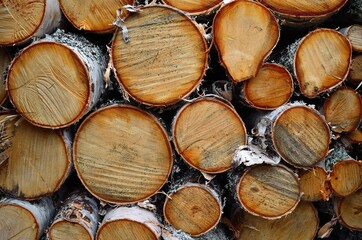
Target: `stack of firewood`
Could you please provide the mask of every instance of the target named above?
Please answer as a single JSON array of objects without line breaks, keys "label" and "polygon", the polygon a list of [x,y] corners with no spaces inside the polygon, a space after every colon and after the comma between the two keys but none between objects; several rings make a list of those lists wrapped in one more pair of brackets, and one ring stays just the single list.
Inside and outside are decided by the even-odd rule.
[{"label": "stack of firewood", "polygon": [[108,0],[103,1],[45,0],[2,0],[0,4],[0,100],[2,111],[0,115],[0,239],[110,239],[163,239],[167,240],[210,239],[362,239],[362,105],[360,88],[362,80],[362,4],[360,0],[301,1],[252,0],[164,0],[160,1]]}]

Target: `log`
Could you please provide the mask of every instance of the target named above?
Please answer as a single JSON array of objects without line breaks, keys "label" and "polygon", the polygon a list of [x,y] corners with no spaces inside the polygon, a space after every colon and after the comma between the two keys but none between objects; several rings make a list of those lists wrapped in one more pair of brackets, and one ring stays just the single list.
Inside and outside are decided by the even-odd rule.
[{"label": "log", "polygon": [[[98,101],[103,90],[103,72],[105,65],[105,59],[102,55],[101,50],[83,37],[65,33],[64,31],[59,30],[55,33],[42,41],[39,41],[27,47],[14,59],[10,67],[7,79],[7,87],[10,100],[20,115],[33,124],[40,127],[54,129],[67,127],[76,122],[94,106]],[[62,70],[63,66],[67,66],[67,71]]]},{"label": "log", "polygon": [[249,105],[255,108],[263,110],[273,110],[279,107],[288,102],[291,97],[293,93],[294,88],[293,81],[292,77],[287,69],[280,65],[267,63],[263,65],[255,77],[245,81],[245,83],[240,94],[242,99]]},{"label": "log", "polygon": [[332,0],[327,2],[323,2],[316,0],[302,0],[297,2],[292,0],[281,1],[275,0],[257,0],[266,6],[271,9],[276,16],[281,20],[281,25],[284,25],[292,27],[307,27],[317,25],[323,22],[327,19],[332,15],[338,11],[346,4],[347,0]]},{"label": "log", "polygon": [[52,219],[55,213],[55,211],[52,200],[49,198],[44,198],[38,201],[29,202],[22,200],[9,198],[5,198],[0,201],[0,225],[1,239],[17,239],[36,240],[40,239],[40,238]]},{"label": "log", "polygon": [[58,1],[56,0],[36,0],[32,1],[14,0],[3,0],[0,4],[0,46],[7,46],[18,45],[26,42],[33,37],[43,37],[45,34],[50,33],[59,25],[61,18],[61,13]]},{"label": "log", "polygon": [[237,193],[238,199],[244,209],[253,215],[268,219],[277,219],[289,214],[293,211],[298,204],[301,194],[298,177],[289,169],[281,165],[274,166],[265,164],[257,165],[250,168],[243,174],[239,181],[237,188]]},{"label": "log", "polygon": [[342,34],[346,36],[347,38],[351,43],[353,51],[360,52],[362,52],[362,25],[355,24],[345,28],[343,28],[339,30]]},{"label": "log", "polygon": [[97,232],[97,240],[104,240],[125,239],[123,240],[132,239],[145,239],[156,240],[160,238],[161,232],[160,223],[155,215],[151,212],[141,208],[137,207],[119,207],[109,211],[104,218]]},{"label": "log", "polygon": [[64,131],[63,132],[52,130],[39,128],[34,126],[22,119],[20,119],[15,115],[4,114],[6,115],[0,115],[1,131],[0,137],[1,143],[0,186],[1,190],[11,196],[20,197],[29,200],[39,199],[44,196],[49,196],[58,190],[67,177],[71,170],[71,140],[68,132]]},{"label": "log", "polygon": [[328,201],[330,196],[331,192],[328,179],[328,175],[326,171],[321,167],[316,166],[313,169],[304,171],[299,175],[300,181],[301,192],[303,193],[301,199],[303,201],[313,202],[318,201]]},{"label": "log", "polygon": [[[60,7],[65,16],[72,25],[79,30],[87,31],[94,33],[107,33],[112,32],[116,29],[112,24],[116,17],[116,11],[126,5],[134,5],[135,1],[133,0],[108,0],[104,1],[88,0],[80,2],[75,0],[59,0]],[[121,17],[124,18],[128,15],[127,12],[123,12]]]},{"label": "log", "polygon": [[349,73],[348,77],[350,82],[355,85],[359,85],[362,81],[362,55],[358,55],[354,57],[353,57]]},{"label": "log", "polygon": [[0,48],[0,105],[3,105],[7,97],[6,87],[5,80],[7,72],[7,69],[10,63],[11,59],[9,54],[6,49],[2,48]]},{"label": "log", "polygon": [[238,234],[236,238],[238,240],[250,239],[257,240],[270,240],[274,239],[283,240],[287,240],[291,239],[298,240],[313,240],[317,233],[319,221],[318,214],[316,210],[312,204],[307,202],[300,202],[295,210],[290,214],[280,219],[274,220],[269,220],[258,217],[241,210],[237,211],[232,219],[234,227]]},{"label": "log", "polygon": [[351,62],[352,48],[348,39],[340,33],[334,30],[323,28],[314,30],[301,40],[296,51],[294,59],[294,72],[298,82],[301,93],[308,98],[314,98],[322,93],[333,89],[343,83],[348,74]]},{"label": "log", "polygon": [[331,94],[325,101],[323,110],[326,120],[330,126],[332,131],[339,133],[346,132],[351,132],[357,129],[361,121],[362,115],[362,103],[360,95],[354,90],[350,88],[346,87],[341,87]]},{"label": "log", "polygon": [[171,171],[173,163],[173,156],[169,140],[167,134],[161,125],[155,117],[136,107],[118,104],[102,108],[94,112],[86,118],[77,131],[74,142],[74,165],[80,179],[83,184],[92,195],[106,202],[121,204],[129,204],[145,200],[157,193],[166,182]]},{"label": "log", "polygon": [[215,45],[218,51],[221,64],[227,71],[233,82],[237,83],[247,80],[256,76],[262,64],[279,40],[280,32],[278,24],[275,18],[267,8],[258,3],[250,1],[233,1],[221,7],[214,18],[213,27],[213,37]]},{"label": "log", "polygon": [[362,143],[362,133],[361,129],[358,129],[349,133],[345,136],[347,140],[353,143]]},{"label": "log", "polygon": [[[117,80],[125,91],[133,98],[139,102],[153,106],[164,106],[173,104],[188,96],[200,83],[206,71],[208,59],[207,45],[202,32],[196,24],[185,14],[173,8],[157,5],[141,7],[141,12],[131,14],[125,21],[126,29],[116,31],[114,37],[112,45],[111,54],[112,62]],[[123,32],[127,33],[128,37]]]},{"label": "log", "polygon": [[362,195],[362,190],[360,190],[346,197],[341,199],[338,203],[337,207],[337,211],[339,218],[340,222],[346,227],[351,230],[362,231],[362,201],[361,203]]},{"label": "log", "polygon": [[362,185],[362,163],[354,160],[343,160],[337,162],[333,167],[332,171],[330,175],[330,181],[331,189],[335,195],[344,197],[349,195],[357,191]]},{"label": "log", "polygon": [[180,187],[175,191],[168,195],[164,204],[163,213],[166,221],[173,226],[173,227],[193,236],[197,237],[205,234],[214,228],[218,224],[221,217],[222,211],[221,199],[218,193],[206,185],[200,184],[193,184],[189,183]]},{"label": "log", "polygon": [[245,145],[247,134],[243,121],[230,104],[216,98],[204,97],[193,101],[187,104],[179,110],[174,119],[172,131],[173,139],[175,145],[175,149],[190,166],[203,172],[213,174],[224,172],[232,168],[232,160],[235,150],[241,145]]},{"label": "log", "polygon": [[186,12],[193,15],[197,15],[210,13],[212,10],[218,7],[222,4],[223,0],[192,0],[194,1],[188,0],[162,0],[163,3],[169,5]]},{"label": "log", "polygon": [[47,234],[49,240],[67,240],[70,236],[74,239],[83,240],[91,240],[95,239],[96,232],[98,227],[98,207],[96,201],[85,193],[75,192],[68,197],[64,202],[60,210],[59,210],[52,223]]}]

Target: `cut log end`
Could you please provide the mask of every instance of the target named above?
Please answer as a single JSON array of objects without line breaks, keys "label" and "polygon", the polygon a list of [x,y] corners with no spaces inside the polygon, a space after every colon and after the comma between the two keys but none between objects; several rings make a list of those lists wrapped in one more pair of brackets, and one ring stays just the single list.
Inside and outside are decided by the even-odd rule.
[{"label": "cut log end", "polygon": [[256,108],[264,110],[272,110],[288,102],[293,93],[293,81],[291,76],[289,72],[283,67],[279,65],[275,64],[264,64],[257,74],[256,77],[246,81],[243,89],[244,97],[247,103]]},{"label": "cut log end", "polygon": [[[76,29],[97,33],[104,33],[111,32],[115,30],[114,26],[112,24],[116,17],[116,11],[122,7],[126,5],[133,5],[135,0],[108,0],[102,1],[92,0],[88,0],[80,2],[75,0],[59,0],[60,6],[63,12],[66,17],[72,24]],[[128,15],[124,13],[121,17],[125,17]]]},{"label": "cut log end", "polygon": [[293,172],[285,167],[279,166],[274,166],[262,164],[251,168],[244,173],[239,182],[237,189],[237,195],[240,202],[245,209],[250,213],[254,215],[269,219],[276,219],[286,215],[292,212],[299,202],[301,193],[298,178]]},{"label": "cut log end", "polygon": [[210,12],[210,11],[218,6],[222,3],[222,0],[192,0],[194,1],[186,0],[162,0],[164,3],[177,8],[183,11],[187,12],[191,14],[201,14]]},{"label": "cut log end", "polygon": [[6,72],[11,60],[9,55],[5,49],[1,48],[0,49],[0,105],[2,105],[5,101],[7,97],[6,86],[4,79],[4,76],[6,76]]},{"label": "cut log end", "polygon": [[49,230],[49,239],[52,240],[66,240],[70,238],[80,240],[92,240],[93,238],[86,229],[85,227],[80,224],[66,221],[60,221],[54,224],[53,224]]},{"label": "cut log end", "polygon": [[179,229],[193,236],[201,236],[215,227],[218,223],[221,217],[222,211],[222,207],[217,195],[214,191],[205,186],[197,184],[190,184],[180,188],[170,195],[166,200],[164,206],[164,214],[166,221],[172,225],[175,229]]},{"label": "cut log end", "polygon": [[348,74],[349,79],[353,84],[357,85],[361,83],[362,81],[362,54],[356,56],[352,59],[352,63],[350,68],[349,75]]},{"label": "cut log end", "polygon": [[357,24],[340,30],[349,40],[351,43],[353,51],[362,52],[362,25],[357,25]]},{"label": "cut log end", "polygon": [[201,98],[190,103],[184,106],[175,117],[173,128],[173,137],[175,145],[177,151],[189,165],[203,172],[210,173],[220,173],[229,170],[232,166],[232,159],[235,152],[238,147],[246,144],[246,130],[243,122],[235,110],[228,104],[220,100],[209,98]]},{"label": "cut log end", "polygon": [[248,1],[234,1],[223,6],[218,12],[215,17],[213,25],[213,35],[216,47],[217,47],[220,59],[223,65],[227,70],[231,78],[235,82],[240,82],[255,77],[264,60],[268,56],[279,40],[279,27],[275,18],[269,10],[259,3]]},{"label": "cut log end", "polygon": [[329,96],[324,105],[324,112],[326,120],[331,127],[331,130],[338,133],[345,132],[351,132],[357,129],[361,120],[362,114],[362,103],[361,98],[358,93],[354,90],[346,87],[342,87]]},{"label": "cut log end", "polygon": [[144,200],[155,194],[166,182],[171,170],[173,162],[171,147],[165,131],[159,122],[151,115],[141,110],[131,106],[121,105],[113,105],[102,109],[91,114],[82,124],[78,130],[75,138],[74,149],[74,165],[77,171],[79,177],[88,190],[96,197],[107,202],[122,204],[126,204],[133,203]]},{"label": "cut log end", "polygon": [[346,135],[346,139],[352,142],[353,143],[362,143],[362,131],[359,129],[358,129],[354,131],[349,133]]},{"label": "cut log end", "polygon": [[207,47],[203,34],[193,22],[191,19],[181,12],[169,7],[161,6],[149,6],[142,8],[141,12],[129,16],[125,21],[129,38],[129,42],[125,41],[122,31],[116,31],[111,52],[113,64],[116,74],[118,80],[123,87],[133,98],[142,103],[154,106],[163,106],[173,104],[179,101],[190,94],[200,83],[205,73],[207,65]]},{"label": "cut log end", "polygon": [[307,168],[312,167],[326,156],[328,152],[330,140],[330,130],[324,118],[315,110],[305,106],[295,106],[287,109],[280,114],[272,126],[272,138],[275,149],[284,160],[298,168]]},{"label": "cut log end", "polygon": [[345,80],[348,74],[351,61],[352,51],[351,45],[347,38],[337,31],[329,29],[317,29],[306,36],[300,43],[297,50],[294,61],[294,70],[302,94],[309,98],[313,98],[323,92],[330,90],[339,85]]},{"label": "cut log end", "polygon": [[340,200],[338,208],[338,215],[341,222],[344,226],[352,230],[362,231],[362,190],[360,190]]},{"label": "cut log end", "polygon": [[19,113],[26,119],[33,124],[41,127],[52,128],[57,128],[69,126],[79,120],[87,110],[90,101],[91,89],[88,71],[83,62],[75,52],[65,45],[54,42],[41,42],[32,45],[27,48],[15,59],[10,67],[7,81],[7,85],[9,97]]},{"label": "cut log end", "polygon": [[303,201],[308,201],[312,202],[317,201],[325,201],[329,200],[329,197],[331,193],[330,188],[327,181],[328,180],[328,176],[326,172],[323,168],[319,167],[316,167],[311,170],[306,171],[301,174],[300,175],[300,180],[301,192],[303,193],[302,198]]},{"label": "cut log end", "polygon": [[330,182],[331,188],[334,193],[339,196],[347,196],[353,193],[359,189],[362,185],[362,165],[360,162],[353,160],[344,160],[338,162],[334,164],[332,172],[330,175]]}]

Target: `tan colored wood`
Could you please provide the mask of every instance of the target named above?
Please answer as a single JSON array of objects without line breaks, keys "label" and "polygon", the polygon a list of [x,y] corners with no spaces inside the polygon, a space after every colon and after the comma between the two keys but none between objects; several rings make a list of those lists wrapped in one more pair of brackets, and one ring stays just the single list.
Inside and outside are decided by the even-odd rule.
[{"label": "tan colored wood", "polygon": [[35,0],[31,1],[17,0],[2,0],[0,3],[0,45],[14,45],[23,43],[33,37],[41,37],[46,33],[53,31],[59,24],[61,16],[59,5],[57,0]]},{"label": "tan colored wood", "polygon": [[71,237],[72,239],[83,240],[91,240],[93,239],[89,234],[85,227],[79,224],[71,222],[65,221],[60,221],[53,225],[52,226],[49,233],[49,239],[54,240],[67,240]]},{"label": "tan colored wood", "polygon": [[30,200],[37,199],[54,193],[66,179],[71,165],[70,148],[66,142],[67,140],[60,132],[36,127],[32,125],[24,120],[15,119],[8,115],[1,115],[0,120],[2,127],[1,139],[3,143],[1,155],[4,161],[0,166],[0,188],[8,194]]},{"label": "tan colored wood", "polygon": [[317,211],[311,203],[305,202],[300,202],[295,210],[290,214],[280,219],[274,220],[269,220],[254,216],[243,211],[238,212],[232,221],[239,234],[237,240],[251,239],[256,240],[272,240],[276,239],[281,240],[288,240],[292,239],[297,240],[313,240],[317,233],[319,221]]},{"label": "tan colored wood", "polygon": [[[114,26],[112,24],[116,17],[116,11],[122,7],[126,5],[134,5],[134,0],[105,0],[101,1],[93,0],[78,1],[74,0],[60,0],[59,2],[62,10],[67,19],[72,23],[74,27],[80,30],[88,31],[98,33],[104,33],[111,32],[115,30]],[[122,17],[126,17],[127,15],[123,13]]]},{"label": "tan colored wood", "polygon": [[173,138],[176,150],[189,165],[203,172],[210,173],[220,173],[229,170],[232,166],[232,159],[237,148],[241,145],[246,145],[246,130],[243,122],[235,110],[228,104],[220,100],[211,98],[201,98],[184,106],[176,115],[172,130]]},{"label": "tan colored wood", "polygon": [[275,109],[288,102],[293,93],[294,88],[293,84],[293,80],[290,74],[287,69],[280,65],[274,64],[264,64],[257,74],[256,77],[252,78],[245,82],[243,89],[244,97],[247,103],[256,108],[264,110],[271,110]]},{"label": "tan colored wood", "polygon": [[326,172],[323,168],[319,167],[314,167],[313,169],[305,171],[304,172],[300,174],[300,182],[301,192],[303,193],[302,198],[303,201],[312,201],[310,202],[319,201],[328,201],[331,193],[328,181],[328,176]]},{"label": "tan colored wood", "polygon": [[295,74],[302,94],[309,98],[313,98],[321,93],[332,89],[341,84],[346,78],[348,74],[351,62],[352,50],[351,45],[347,38],[337,31],[330,29],[321,28],[309,33],[300,43],[295,54],[294,67]]},{"label": "tan colored wood", "polygon": [[346,137],[349,140],[354,143],[362,143],[362,131],[359,129],[356,130],[347,134]]},{"label": "tan colored wood", "polygon": [[206,13],[210,11],[221,4],[223,0],[162,0],[164,3],[179,9],[186,12],[193,14],[199,14]]},{"label": "tan colored wood", "polygon": [[272,129],[272,137],[274,148],[281,157],[290,164],[300,168],[308,168],[312,167],[323,159],[328,154],[330,139],[330,130],[324,118],[314,109],[304,106],[295,106],[287,109],[280,114],[273,124]]},{"label": "tan colored wood", "polygon": [[6,86],[3,76],[5,76],[7,69],[7,68],[10,63],[11,59],[8,53],[5,49],[1,48],[0,49],[0,105],[2,105],[5,101],[7,97]]},{"label": "tan colored wood", "polygon": [[190,18],[178,10],[163,6],[154,6],[143,7],[141,12],[135,14],[131,14],[125,21],[128,30],[129,38],[129,43],[125,42],[122,35],[122,31],[116,31],[112,45],[111,55],[117,78],[120,83],[123,87],[133,98],[142,103],[149,105],[160,106],[169,105],[177,102],[189,95],[199,84],[206,71],[208,53],[206,43],[203,34]]},{"label": "tan colored wood", "polygon": [[351,43],[353,51],[362,52],[362,25],[361,25],[356,24],[349,27],[341,29],[340,32],[341,32],[348,38]]},{"label": "tan colored wood", "polygon": [[218,223],[221,217],[222,211],[221,203],[216,193],[208,187],[200,184],[189,184],[181,187],[169,195],[165,202],[163,211],[166,221],[172,225],[175,229],[179,229],[192,236],[200,236],[212,230]]},{"label": "tan colored wood", "polygon": [[292,212],[299,202],[301,194],[299,182],[297,176],[292,171],[285,167],[281,166],[276,166],[261,164],[262,165],[257,165],[250,168],[243,174],[239,181],[237,188],[237,195],[240,202],[246,211],[254,215],[269,219],[276,219],[286,215]]},{"label": "tan colored wood", "polygon": [[135,107],[124,105],[113,105],[98,110],[90,115],[82,124],[79,128],[74,141],[74,165],[82,182],[91,193],[98,198],[105,201],[120,204],[126,204],[138,202],[146,199],[157,193],[166,182],[171,170],[173,162],[171,147],[166,132],[158,121],[151,115]]},{"label": "tan colored wood", "polygon": [[338,196],[347,196],[353,193],[359,189],[362,185],[362,165],[360,162],[353,160],[343,160],[336,163],[333,167],[332,173],[330,175],[330,183],[332,191]]},{"label": "tan colored wood", "polygon": [[362,82],[362,54],[360,55],[356,55],[358,56],[353,57],[349,73],[348,77],[351,82],[357,84],[357,85]]},{"label": "tan colored wood", "polygon": [[325,102],[324,107],[324,113],[326,120],[330,126],[332,131],[339,133],[344,132],[351,132],[357,129],[361,121],[362,115],[362,103],[360,95],[354,90],[350,88],[346,87],[341,87],[336,91],[329,96]]},{"label": "tan colored wood", "polygon": [[158,239],[147,227],[142,224],[128,220],[123,220],[121,221],[113,222],[102,227],[101,231],[98,235],[97,239],[100,240],[112,240],[116,239],[123,240],[133,239],[148,240],[154,240]]},{"label": "tan colored wood", "polygon": [[214,19],[213,28],[213,38],[218,51],[221,62],[234,82],[240,82],[255,77],[262,64],[265,59],[276,45],[279,39],[280,32],[278,24],[275,18],[269,10],[262,5],[258,3],[250,1],[243,1],[237,0],[224,5],[217,13]]},{"label": "tan colored wood", "polygon": [[340,220],[343,225],[352,230],[362,231],[362,190],[360,190],[342,199],[339,204],[338,209],[338,215]]}]

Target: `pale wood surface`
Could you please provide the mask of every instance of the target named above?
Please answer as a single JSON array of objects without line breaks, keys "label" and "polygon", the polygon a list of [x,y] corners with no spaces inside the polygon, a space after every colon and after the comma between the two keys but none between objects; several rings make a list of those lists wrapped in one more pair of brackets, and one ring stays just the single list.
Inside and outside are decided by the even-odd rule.
[{"label": "pale wood surface", "polygon": [[303,193],[302,198],[303,201],[324,201],[328,200],[331,192],[328,184],[328,176],[326,172],[323,168],[319,167],[315,167],[315,168],[306,171],[300,174],[300,180],[301,192]]},{"label": "pale wood surface", "polygon": [[192,14],[197,14],[204,13],[211,10],[222,3],[222,0],[161,0],[165,3],[169,5],[177,8],[184,11],[188,12]]},{"label": "pale wood surface", "polygon": [[362,190],[359,190],[353,194],[346,197],[341,200],[338,208],[339,212],[339,216],[342,223],[344,225],[352,230],[362,231]]},{"label": "pale wood surface", "polygon": [[358,52],[362,52],[362,25],[361,25],[356,24],[351,26],[340,30],[340,32],[341,32],[350,40],[352,47],[353,50]]},{"label": "pale wood surface", "polygon": [[336,195],[341,196],[346,196],[351,194],[359,189],[362,185],[362,165],[360,162],[353,160],[343,160],[336,163],[333,167],[332,173],[330,175],[330,180],[331,188]]},{"label": "pale wood surface", "polygon": [[128,44],[122,39],[122,31],[116,31],[112,46],[111,55],[117,78],[126,91],[136,100],[145,104],[159,106],[169,105],[177,102],[191,93],[199,84],[205,73],[207,62],[207,48],[204,36],[192,20],[181,12],[164,6],[151,6],[142,8],[141,12],[135,14],[131,14],[125,21],[128,30],[129,38]]},{"label": "pale wood surface", "polygon": [[73,239],[82,240],[90,240],[94,239],[89,235],[89,233],[85,228],[85,227],[77,223],[70,222],[66,221],[60,221],[52,225],[52,228],[50,228],[49,236],[50,240],[67,240],[71,238]]},{"label": "pale wood surface", "polygon": [[82,124],[78,130],[75,138],[74,151],[74,165],[82,182],[93,195],[102,200],[109,202],[121,204],[125,204],[137,202],[148,198],[156,193],[166,182],[172,167],[173,160],[170,143],[165,131],[159,122],[151,115],[135,107],[123,105],[113,105],[98,110],[89,116]]},{"label": "pale wood surface", "polygon": [[240,202],[246,211],[247,210],[251,214],[270,219],[274,219],[279,218],[292,212],[299,202],[301,193],[298,178],[293,172],[285,167],[262,164],[263,165],[257,165],[249,169],[244,173],[239,182],[237,188],[237,195]]},{"label": "pale wood surface", "polygon": [[361,81],[362,83],[362,54],[360,55],[356,55],[358,56],[353,57],[349,73],[349,81],[350,79],[353,83],[357,83],[357,86]]},{"label": "pale wood surface", "polygon": [[294,63],[295,74],[302,94],[312,99],[321,93],[331,89],[340,84],[345,80],[348,74],[351,61],[352,51],[351,45],[347,38],[340,33],[334,30],[321,28],[310,33],[300,42],[295,56]]},{"label": "pale wood surface", "polygon": [[268,56],[279,40],[279,27],[275,18],[269,10],[259,3],[248,1],[233,1],[220,8],[214,19],[213,28],[213,36],[222,64],[226,69],[231,78],[235,82],[240,82],[255,77],[264,60]]},{"label": "pale wood surface", "polygon": [[302,167],[308,168],[313,166],[324,158],[327,154],[329,148],[330,138],[330,130],[325,120],[316,110],[303,106],[296,106],[287,109],[280,114],[272,126],[272,134],[273,144],[276,150],[283,159],[294,166],[304,168]]},{"label": "pale wood surface", "polygon": [[7,51],[5,49],[1,48],[0,49],[0,105],[3,104],[7,97],[6,86],[5,81],[3,81],[3,77],[11,60],[9,55]]},{"label": "pale wood surface", "polygon": [[220,100],[211,98],[201,98],[184,106],[177,114],[173,126],[173,138],[177,152],[182,156],[185,161],[193,167],[201,171],[209,173],[219,173],[224,172],[230,169],[234,153],[238,146],[246,144],[246,130],[243,122],[235,110],[228,104]]}]

